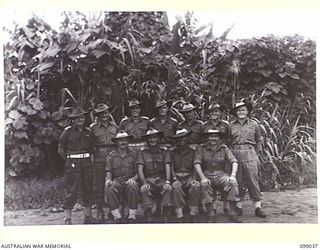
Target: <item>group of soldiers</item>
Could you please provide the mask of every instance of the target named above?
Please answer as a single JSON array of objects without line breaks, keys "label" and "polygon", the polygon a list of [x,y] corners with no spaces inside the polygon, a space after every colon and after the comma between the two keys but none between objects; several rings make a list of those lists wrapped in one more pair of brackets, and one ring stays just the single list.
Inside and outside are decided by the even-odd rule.
[{"label": "group of soldiers", "polygon": [[[101,102],[94,111],[96,122],[85,128],[85,119],[87,112],[80,108],[75,108],[70,116],[71,126],[65,128],[60,138],[58,152],[65,161],[64,181],[65,185],[65,198],[64,202],[65,224],[71,224],[71,211],[76,202],[80,188],[84,207],[84,224],[105,223],[108,209],[112,215],[114,223],[129,222],[137,222],[137,208],[140,203],[143,209],[145,222],[154,222],[157,217],[163,222],[173,222],[169,219],[174,217],[175,222],[199,222],[199,213],[204,214],[207,222],[217,222],[217,212],[216,201],[219,193],[223,202],[223,211],[231,223],[239,223],[242,213],[242,205],[247,189],[255,207],[255,216],[263,218],[267,216],[261,208],[262,197],[259,187],[258,176],[259,160],[258,156],[261,151],[262,136],[258,123],[249,117],[252,108],[251,104],[243,101],[236,103],[230,112],[236,118],[230,124],[222,119],[223,109],[218,103],[211,103],[206,111],[209,120],[204,123],[196,118],[196,106],[186,102],[179,111],[183,116],[183,120],[179,122],[170,115],[171,102],[164,100],[158,101],[154,108],[155,117],[151,119],[141,115],[141,104],[137,99],[129,100],[128,109],[129,114],[117,125],[112,118],[109,107]],[[97,210],[97,216],[93,218],[91,208],[95,202]],[[124,207],[128,208],[128,214],[124,214]]]}]

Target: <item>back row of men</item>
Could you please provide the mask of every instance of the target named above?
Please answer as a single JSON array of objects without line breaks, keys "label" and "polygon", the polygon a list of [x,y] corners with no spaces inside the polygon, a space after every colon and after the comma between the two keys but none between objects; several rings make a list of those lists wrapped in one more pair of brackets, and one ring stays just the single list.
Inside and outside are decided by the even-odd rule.
[{"label": "back row of men", "polygon": [[[262,218],[267,217],[261,208],[262,197],[259,189],[258,174],[259,160],[258,155],[261,151],[262,136],[258,123],[248,117],[252,109],[251,103],[237,102],[230,112],[236,119],[231,124],[221,119],[223,110],[219,104],[212,103],[206,111],[209,119],[204,123],[196,119],[195,106],[186,102],[179,112],[184,115],[184,120],[178,124],[177,120],[169,116],[170,102],[163,100],[158,102],[155,107],[156,117],[150,120],[146,117],[141,116],[141,104],[137,99],[129,101],[129,116],[122,119],[119,126],[112,119],[107,105],[102,103],[94,110],[97,120],[88,129],[84,126],[86,112],[80,108],[75,108],[70,116],[73,124],[64,130],[60,138],[58,152],[65,160],[65,171],[64,175],[65,193],[64,209],[65,213],[65,224],[71,224],[71,211],[77,199],[79,188],[82,188],[82,199],[84,204],[85,224],[98,223],[104,223],[105,219],[104,204],[110,209],[115,222],[120,222],[124,216],[120,208],[125,206],[129,207],[128,221],[136,222],[137,206],[141,202],[147,222],[151,222],[153,217],[157,214],[161,214],[162,221],[167,222],[170,211],[174,211],[177,222],[185,220],[187,210],[189,221],[198,222],[199,208],[203,208],[206,212],[208,222],[217,222],[215,202],[217,195],[216,191],[220,190],[224,205],[224,213],[229,216],[229,222],[241,222],[239,218],[242,214],[242,204],[247,188],[250,197],[255,206],[255,215]],[[91,212],[92,202],[97,204],[97,218],[93,218]]]}]

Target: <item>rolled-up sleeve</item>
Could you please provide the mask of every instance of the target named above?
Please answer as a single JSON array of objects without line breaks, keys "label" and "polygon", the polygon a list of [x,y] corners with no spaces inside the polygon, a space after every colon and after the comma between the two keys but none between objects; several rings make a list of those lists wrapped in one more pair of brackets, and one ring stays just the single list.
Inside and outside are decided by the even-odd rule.
[{"label": "rolled-up sleeve", "polygon": [[225,157],[226,159],[229,163],[238,162],[236,158],[230,149],[226,146],[225,147]]},{"label": "rolled-up sleeve", "polygon": [[195,153],[193,164],[195,165],[196,164],[202,164],[202,159],[203,161],[202,156],[202,150],[203,150],[201,146],[199,147],[198,147]]},{"label": "rolled-up sleeve", "polygon": [[106,164],[105,168],[106,172],[111,172],[112,166],[111,167],[112,161],[111,157],[109,154],[106,159]]}]

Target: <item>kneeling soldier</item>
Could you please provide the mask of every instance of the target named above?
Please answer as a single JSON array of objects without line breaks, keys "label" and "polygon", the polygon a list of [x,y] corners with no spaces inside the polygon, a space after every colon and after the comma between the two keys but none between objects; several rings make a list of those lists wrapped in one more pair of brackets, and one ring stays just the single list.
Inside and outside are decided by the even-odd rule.
[{"label": "kneeling soldier", "polygon": [[93,143],[93,136],[91,130],[85,127],[85,115],[87,112],[80,108],[75,108],[69,117],[72,119],[72,126],[66,127],[60,137],[58,148],[58,152],[65,161],[64,183],[66,196],[64,200],[65,224],[71,224],[71,211],[76,202],[80,186],[83,189],[82,198],[84,205],[84,214],[85,212],[84,224],[95,224],[99,222],[91,216],[91,206],[94,200],[93,183],[93,165],[92,161]]},{"label": "kneeling soldier", "polygon": [[152,209],[153,205],[157,205],[157,210],[159,213],[162,207],[163,222],[167,222],[171,204],[171,198],[172,188],[170,184],[170,160],[166,148],[158,146],[163,133],[158,131],[154,129],[150,129],[145,136],[142,137],[147,140],[148,148],[139,152],[138,165],[138,171],[142,184],[140,191],[141,191],[142,204],[145,210],[145,215],[149,223],[152,219]]},{"label": "kneeling soldier", "polygon": [[120,206],[126,205],[122,201],[126,200],[129,210],[128,220],[132,222],[136,220],[136,214],[138,202],[139,189],[137,181],[138,177],[136,165],[137,160],[137,156],[136,152],[128,148],[129,140],[133,138],[124,131],[117,133],[117,136],[111,139],[116,145],[116,150],[111,152],[107,157],[106,162],[106,170],[105,193],[106,202],[114,218],[115,222],[119,223],[122,219],[122,215],[120,211]]},{"label": "kneeling soldier", "polygon": [[[209,222],[216,222],[216,216],[213,205],[215,197],[213,190],[213,188],[222,188],[227,194],[227,200],[230,201],[230,209],[229,222],[241,222],[236,216],[235,206],[236,208],[236,202],[240,200],[236,176],[238,164],[236,159],[229,148],[225,145],[221,143],[220,137],[222,133],[218,130],[208,130],[205,134],[207,139],[206,144],[198,148],[195,155],[194,164],[195,168],[201,179],[202,195],[202,203],[206,205]],[[232,163],[232,171],[229,177],[225,172],[226,165]]]},{"label": "kneeling soldier", "polygon": [[196,223],[196,217],[199,211],[199,206],[200,202],[201,194],[200,182],[196,181],[194,177],[194,169],[193,162],[195,154],[195,150],[189,146],[189,138],[191,131],[187,131],[186,129],[182,129],[177,131],[175,135],[170,138],[176,141],[175,146],[169,149],[172,166],[171,170],[174,182],[172,184],[173,189],[172,194],[172,204],[175,209],[176,215],[179,223],[183,221],[183,208],[186,203],[186,196],[188,196],[188,205],[189,203],[191,221]]}]

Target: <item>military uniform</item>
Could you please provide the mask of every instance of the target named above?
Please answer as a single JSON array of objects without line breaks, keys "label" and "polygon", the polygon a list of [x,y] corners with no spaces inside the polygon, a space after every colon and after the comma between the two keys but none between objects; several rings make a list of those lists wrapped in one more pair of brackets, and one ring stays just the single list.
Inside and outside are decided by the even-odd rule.
[{"label": "military uniform", "polygon": [[129,144],[130,148],[137,151],[146,148],[146,143],[141,140],[141,136],[146,134],[147,130],[148,130],[150,121],[148,117],[142,116],[141,116],[136,120],[135,120],[131,117],[126,117],[121,120],[120,125],[120,129],[126,131],[129,135],[133,136],[133,142]]},{"label": "military uniform", "polygon": [[228,164],[232,164],[233,162],[237,162],[237,160],[234,156],[231,151],[226,145],[222,144],[215,148],[215,149],[210,146],[206,144],[197,148],[194,160],[194,164],[200,164],[202,170],[204,174],[210,181],[210,185],[206,188],[202,188],[202,203],[205,204],[213,202],[215,199],[215,194],[212,188],[217,187],[222,188],[227,194],[227,201],[239,201],[238,188],[236,184],[232,184],[229,180],[229,176],[225,172],[225,168]]},{"label": "military uniform", "polygon": [[257,122],[249,118],[247,118],[244,124],[240,124],[238,120],[234,121],[230,125],[228,136],[231,144],[232,151],[235,156],[238,160],[239,166],[237,173],[237,179],[239,186],[240,197],[242,198],[245,196],[246,186],[248,187],[249,191],[250,198],[254,201],[259,201],[263,199],[260,192],[258,177],[258,167],[260,163],[258,156],[255,149],[256,145],[262,141],[261,130]]},{"label": "military uniform", "polygon": [[66,128],[61,135],[60,138],[58,147],[60,152],[66,156],[64,176],[65,193],[66,193],[63,205],[64,209],[72,209],[77,200],[78,190],[81,186],[83,190],[82,195],[82,199],[85,207],[90,207],[92,204],[94,199],[93,184],[93,177],[92,160],[91,155],[93,151],[93,147],[94,145],[92,132],[89,128],[85,128],[81,131],[72,126]]},{"label": "military uniform", "polygon": [[171,144],[172,142],[173,141],[169,138],[174,135],[177,129],[177,120],[169,116],[168,116],[164,123],[161,121],[159,117],[152,118],[150,122],[151,126],[152,127],[159,131],[161,131],[164,133],[164,137],[162,139],[160,143],[163,144]]},{"label": "military uniform", "polygon": [[112,183],[110,186],[106,187],[106,192],[105,194],[108,207],[112,210],[116,209],[120,207],[120,205],[125,206],[124,201],[126,201],[126,205],[128,205],[129,209],[137,209],[139,194],[139,188],[137,182],[136,185],[126,184],[129,178],[131,178],[137,175],[137,168],[136,164],[137,160],[137,153],[131,149],[127,149],[126,154],[122,155],[116,150],[111,152],[108,156],[106,160],[106,172],[111,173]]},{"label": "military uniform", "polygon": [[113,122],[108,122],[107,126],[105,124],[97,122],[90,125],[93,134],[94,140],[94,184],[96,196],[96,202],[98,207],[102,207],[104,203],[104,194],[105,172],[105,164],[107,155],[113,150],[115,149],[115,145],[112,141],[111,138],[115,137],[118,129],[118,126]]},{"label": "military uniform", "polygon": [[202,143],[203,129],[203,125],[201,121],[196,119],[188,123],[188,121],[187,120],[180,123],[178,126],[179,129],[185,129],[192,132],[189,138],[190,138],[190,142],[191,144],[200,145],[198,144]]},{"label": "military uniform", "polygon": [[142,204],[145,209],[151,209],[154,203],[160,201],[160,206],[162,207],[171,206],[171,196],[172,190],[168,189],[163,189],[166,182],[165,164],[170,162],[169,154],[167,154],[166,148],[158,146],[155,147],[148,149],[143,150],[138,153],[138,165],[143,165],[143,171],[146,181],[150,186],[149,190],[142,191],[141,194]]},{"label": "military uniform", "polygon": [[201,195],[200,183],[195,180],[193,162],[195,154],[195,149],[188,146],[184,149],[179,149],[181,148],[175,146],[169,150],[170,155],[170,159],[172,166],[173,171],[176,177],[175,176],[176,181],[181,182],[181,187],[176,187],[173,183],[172,200],[172,204],[175,209],[183,208],[185,206],[187,197],[188,197],[188,204],[190,207],[190,214],[195,216],[198,212]]}]

